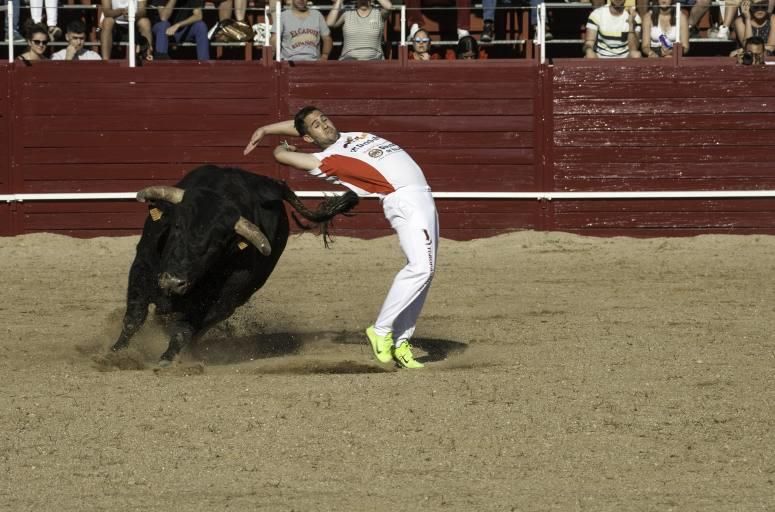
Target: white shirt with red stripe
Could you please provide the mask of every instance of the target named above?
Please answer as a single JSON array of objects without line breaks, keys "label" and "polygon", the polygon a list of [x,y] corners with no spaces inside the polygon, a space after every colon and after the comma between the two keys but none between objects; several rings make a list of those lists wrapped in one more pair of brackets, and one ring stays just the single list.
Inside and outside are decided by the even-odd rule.
[{"label": "white shirt with red stripe", "polygon": [[422,171],[415,161],[399,146],[379,136],[363,132],[341,132],[338,140],[323,151],[313,155],[323,163],[317,168],[308,172],[312,175],[345,186],[361,196],[373,194],[383,197],[404,187],[418,187],[429,188]]}]

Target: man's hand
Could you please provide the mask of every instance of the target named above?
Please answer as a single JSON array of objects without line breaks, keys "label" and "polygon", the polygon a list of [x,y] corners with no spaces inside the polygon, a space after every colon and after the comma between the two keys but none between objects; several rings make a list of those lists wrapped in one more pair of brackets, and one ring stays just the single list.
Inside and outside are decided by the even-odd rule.
[{"label": "man's hand", "polygon": [[75,43],[71,40],[66,48],[65,60],[73,60],[76,55],[79,48],[79,44],[73,44]]},{"label": "man's hand", "polygon": [[252,135],[250,140],[243,151],[243,155],[246,155],[254,150],[266,134],[264,128],[265,127],[258,127]]},{"label": "man's hand", "polygon": [[174,36],[175,34],[179,29],[179,28],[178,24],[174,24],[167,28],[165,32],[167,36]]}]

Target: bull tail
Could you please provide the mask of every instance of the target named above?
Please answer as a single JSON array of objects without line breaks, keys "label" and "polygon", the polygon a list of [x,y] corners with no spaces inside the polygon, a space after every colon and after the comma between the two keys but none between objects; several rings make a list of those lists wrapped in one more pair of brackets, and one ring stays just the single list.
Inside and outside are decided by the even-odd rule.
[{"label": "bull tail", "polygon": [[[283,199],[287,202],[305,219],[318,225],[323,236],[325,246],[328,247],[331,240],[329,230],[332,221],[335,216],[341,214],[346,214],[358,204],[359,200],[357,195],[353,191],[348,191],[342,195],[332,196],[327,198],[318,205],[317,209],[313,210],[308,209],[294,192],[283,182]],[[292,216],[297,225],[301,228],[307,230],[312,228],[304,224],[292,211]]]}]

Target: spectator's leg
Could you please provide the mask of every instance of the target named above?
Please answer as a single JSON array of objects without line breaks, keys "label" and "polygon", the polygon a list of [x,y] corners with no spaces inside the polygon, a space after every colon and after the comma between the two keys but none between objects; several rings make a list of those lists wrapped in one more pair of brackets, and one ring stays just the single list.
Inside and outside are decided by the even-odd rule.
[{"label": "spectator's leg", "polygon": [[744,47],[745,33],[745,24],[741,16],[735,17],[734,23],[735,29],[736,39],[740,47]]},{"label": "spectator's leg", "polygon": [[496,6],[496,0],[482,0],[483,16],[484,25],[481,37],[481,41],[492,41],[494,38],[494,22]]},{"label": "spectator's leg", "polygon": [[46,17],[47,23],[49,27],[54,27],[58,25],[58,0],[45,0],[46,13]]},{"label": "spectator's leg", "polygon": [[422,28],[423,22],[423,18],[421,8],[421,0],[405,0],[405,3],[407,12],[406,16],[408,25],[416,24]]},{"label": "spectator's leg", "polygon": [[462,30],[469,31],[470,29],[470,10],[471,0],[456,0],[457,14],[457,28]]},{"label": "spectator's leg", "polygon": [[209,50],[209,41],[207,35],[207,25],[201,20],[196,22],[185,30],[176,32],[175,36],[178,41],[184,39],[187,41],[192,41],[196,43],[197,59],[201,61],[206,61],[210,59]]},{"label": "spectator's leg", "polygon": [[537,25],[537,10],[542,0],[530,0],[530,25],[534,27]]},{"label": "spectator's leg", "polygon": [[34,24],[38,24],[42,23],[43,9],[43,0],[30,0],[30,8],[31,18]]},{"label": "spectator's leg", "polygon": [[696,27],[702,17],[708,12],[712,0],[697,0],[690,10],[688,22],[689,27],[690,31],[690,38],[693,34],[696,35],[697,31]]},{"label": "spectator's leg", "polygon": [[234,13],[236,21],[245,21],[246,16],[247,4],[247,0],[234,0]]},{"label": "spectator's leg", "polygon": [[103,60],[106,61],[110,60],[112,51],[113,37],[113,32],[115,24],[115,19],[111,17],[104,17],[100,26],[100,52]]},{"label": "spectator's leg", "polygon": [[649,9],[649,0],[636,0],[636,5],[638,13],[641,17],[642,18],[648,13]]},{"label": "spectator's leg", "polygon": [[231,18],[231,13],[233,5],[233,0],[223,0],[218,6],[218,15],[219,21],[223,21]]},{"label": "spectator's leg", "polygon": [[169,40],[166,34],[166,30],[171,26],[169,21],[160,21],[153,25],[152,30],[153,34],[155,53],[162,55],[167,55],[169,51]]},{"label": "spectator's leg", "polygon": [[[137,31],[139,32],[140,36],[145,38],[148,42],[150,47],[149,51],[153,52],[153,41],[151,24],[149,18],[145,17],[139,19],[136,23],[137,27]],[[144,54],[141,58],[147,58]]]}]

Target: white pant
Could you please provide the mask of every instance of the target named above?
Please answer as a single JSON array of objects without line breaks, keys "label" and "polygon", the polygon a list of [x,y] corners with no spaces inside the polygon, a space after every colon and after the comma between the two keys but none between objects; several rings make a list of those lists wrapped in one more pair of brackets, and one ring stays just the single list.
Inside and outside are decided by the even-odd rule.
[{"label": "white pant", "polygon": [[[53,27],[57,25],[58,19],[58,14],[57,10],[58,6],[58,0],[45,0],[46,12],[46,22],[49,27]],[[44,0],[30,0],[31,16],[34,23],[38,24],[42,23],[42,19]]]},{"label": "white pant", "polygon": [[408,340],[414,333],[415,325],[424,304],[435,270],[439,238],[438,217],[431,191],[428,187],[404,187],[386,196],[382,202],[385,215],[398,236],[401,248],[407,259],[407,264],[396,276],[378,315],[375,325],[376,334],[383,336],[392,331],[396,347],[400,340]]}]

